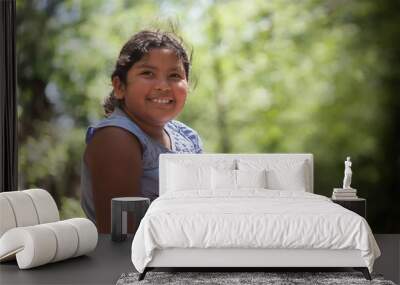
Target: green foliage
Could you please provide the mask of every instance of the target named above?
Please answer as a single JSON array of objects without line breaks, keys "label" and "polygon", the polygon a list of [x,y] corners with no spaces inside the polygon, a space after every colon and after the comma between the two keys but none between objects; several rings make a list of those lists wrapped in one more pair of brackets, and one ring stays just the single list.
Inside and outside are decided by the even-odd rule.
[{"label": "green foliage", "polygon": [[74,217],[86,217],[81,207],[79,201],[76,200],[76,199],[64,197],[61,200],[62,207],[60,210],[60,220],[68,219]]},{"label": "green foliage", "polygon": [[[399,62],[399,20],[394,13],[399,9],[390,1],[262,1],[179,1],[67,0],[63,1],[19,1],[17,7],[17,40],[19,95],[19,168],[21,189],[36,186],[50,190],[67,217],[79,215],[71,199],[78,199],[80,195],[79,185],[80,167],[86,127],[102,117],[102,102],[111,90],[109,78],[121,47],[132,34],[144,28],[173,29],[186,40],[187,46],[193,50],[191,89],[185,109],[178,118],[200,132],[207,152],[249,153],[254,152],[309,152],[315,155],[315,192],[329,196],[333,187],[339,186],[343,177],[343,160],[350,154],[354,163],[354,187],[358,188],[360,195],[380,203],[368,203],[368,218],[375,232],[392,232],[400,230],[394,221],[400,217],[391,200],[399,196],[396,181],[396,149],[400,136],[395,126],[399,106],[396,94],[400,76],[389,62]],[[383,223],[380,215],[391,217]]]}]

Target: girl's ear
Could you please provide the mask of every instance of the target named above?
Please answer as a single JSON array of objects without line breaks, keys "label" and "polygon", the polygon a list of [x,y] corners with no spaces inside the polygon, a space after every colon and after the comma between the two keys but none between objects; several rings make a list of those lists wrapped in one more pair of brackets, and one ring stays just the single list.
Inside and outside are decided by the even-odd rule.
[{"label": "girl's ear", "polygon": [[112,79],[112,83],[114,91],[114,96],[118,99],[123,99],[124,97],[125,91],[125,87],[123,83],[121,81],[118,76],[116,76]]}]

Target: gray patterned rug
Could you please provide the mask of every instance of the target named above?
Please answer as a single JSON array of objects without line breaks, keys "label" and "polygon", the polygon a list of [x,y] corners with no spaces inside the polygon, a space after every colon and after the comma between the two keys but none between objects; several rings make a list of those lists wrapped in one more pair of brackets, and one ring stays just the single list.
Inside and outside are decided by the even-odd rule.
[{"label": "gray patterned rug", "polygon": [[139,273],[132,273],[122,274],[116,284],[118,285],[151,284],[156,284],[160,285],[167,284],[175,285],[198,284],[211,284],[216,285],[221,284],[225,285],[260,284],[274,285],[321,284],[335,285],[356,284],[363,284],[396,285],[392,281],[384,280],[382,276],[372,274],[372,281],[366,280],[361,272],[159,272],[151,271],[146,274],[145,280],[138,281]]}]

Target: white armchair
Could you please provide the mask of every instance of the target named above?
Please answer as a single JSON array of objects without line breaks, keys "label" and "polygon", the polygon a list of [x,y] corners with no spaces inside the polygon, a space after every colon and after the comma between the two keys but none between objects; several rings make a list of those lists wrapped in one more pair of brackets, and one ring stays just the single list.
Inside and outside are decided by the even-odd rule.
[{"label": "white armchair", "polygon": [[26,269],[83,255],[95,249],[98,239],[97,227],[89,220],[84,218],[75,218],[62,221],[59,221],[59,213],[55,201],[48,192],[42,189],[30,189],[22,191],[4,192],[0,193],[0,262],[16,259],[20,269]]}]

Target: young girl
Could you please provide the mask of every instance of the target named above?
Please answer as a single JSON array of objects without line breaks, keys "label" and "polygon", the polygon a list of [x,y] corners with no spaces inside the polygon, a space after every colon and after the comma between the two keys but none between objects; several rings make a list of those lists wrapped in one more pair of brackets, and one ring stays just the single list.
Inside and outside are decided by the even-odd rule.
[{"label": "young girl", "polygon": [[110,233],[111,201],[112,197],[133,196],[147,197],[153,200],[158,197],[159,186],[158,181],[159,153],[202,153],[202,146],[200,138],[196,132],[181,122],[173,120],[183,109],[187,96],[190,62],[187,54],[181,43],[167,32],[142,31],[134,35],[123,47],[111,77],[113,87],[113,91],[107,99],[104,105],[106,117],[94,126],[88,128],[86,136],[87,145],[83,157],[82,180],[82,206],[88,218],[95,222],[100,233]]}]

